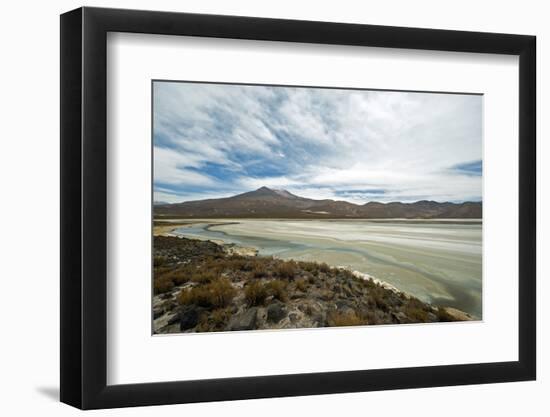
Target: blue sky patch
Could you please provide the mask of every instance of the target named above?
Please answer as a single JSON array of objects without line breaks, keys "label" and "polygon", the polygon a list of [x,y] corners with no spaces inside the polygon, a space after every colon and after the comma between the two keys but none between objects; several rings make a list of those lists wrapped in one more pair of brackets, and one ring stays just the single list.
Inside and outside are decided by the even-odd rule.
[{"label": "blue sky patch", "polygon": [[154,81],[153,127],[155,200],[173,202],[228,196],[265,186],[287,190],[295,194],[311,198],[329,198],[363,204],[369,201],[412,201],[416,198],[439,201],[481,200],[482,159],[481,96],[358,90],[233,85]]}]

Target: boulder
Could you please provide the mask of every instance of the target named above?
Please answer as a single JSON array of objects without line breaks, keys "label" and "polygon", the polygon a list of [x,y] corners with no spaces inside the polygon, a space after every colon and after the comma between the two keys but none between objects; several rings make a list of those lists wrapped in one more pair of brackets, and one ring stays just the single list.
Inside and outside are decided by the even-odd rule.
[{"label": "boulder", "polygon": [[180,315],[178,314],[174,314],[168,319],[167,324],[170,325],[177,324],[180,320]]},{"label": "boulder", "polygon": [[286,316],[286,311],[283,304],[281,303],[272,303],[274,304],[270,304],[267,308],[267,321],[273,323],[277,323]]},{"label": "boulder", "polygon": [[200,318],[200,314],[205,310],[203,308],[193,305],[183,308],[180,312],[178,318],[179,318],[180,328],[181,331],[193,328],[198,324]]},{"label": "boulder", "polygon": [[247,330],[254,330],[256,325],[257,315],[258,310],[257,307],[252,307],[242,313],[232,317],[229,322],[228,326],[228,330],[234,331]]}]

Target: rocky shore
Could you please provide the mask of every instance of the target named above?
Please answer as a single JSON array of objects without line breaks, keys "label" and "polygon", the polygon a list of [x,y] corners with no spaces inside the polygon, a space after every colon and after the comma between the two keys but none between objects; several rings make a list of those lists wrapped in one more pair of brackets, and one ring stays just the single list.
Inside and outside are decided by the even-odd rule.
[{"label": "rocky shore", "polygon": [[334,268],[323,263],[290,261],[258,256],[255,248],[241,248],[237,246],[171,236],[154,235],[153,320],[154,334],[272,329],[440,322],[472,320],[471,316],[461,311],[443,306],[434,306],[423,302],[367,275],[340,268]]}]

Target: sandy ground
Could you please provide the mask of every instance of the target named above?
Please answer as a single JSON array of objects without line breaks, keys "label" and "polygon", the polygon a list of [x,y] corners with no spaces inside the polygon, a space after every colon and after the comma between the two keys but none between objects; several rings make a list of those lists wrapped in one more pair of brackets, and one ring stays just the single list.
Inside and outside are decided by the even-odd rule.
[{"label": "sandy ground", "polygon": [[173,222],[167,221],[162,224],[157,224],[153,226],[153,236],[161,236],[159,235],[167,236],[174,236],[173,231],[177,228],[189,226],[198,222],[188,221],[190,222],[175,221]]},{"label": "sandy ground", "polygon": [[[188,227],[198,223],[204,223],[204,221],[187,221],[189,222],[176,221],[172,222],[166,221],[165,224],[158,224],[153,226],[153,236],[182,236],[174,232],[175,229],[184,227]],[[232,244],[228,244],[220,239],[206,239],[218,245],[222,246],[227,253],[243,256],[256,256],[258,252],[257,248],[252,247],[240,246]],[[219,223],[210,223],[214,225]]]}]

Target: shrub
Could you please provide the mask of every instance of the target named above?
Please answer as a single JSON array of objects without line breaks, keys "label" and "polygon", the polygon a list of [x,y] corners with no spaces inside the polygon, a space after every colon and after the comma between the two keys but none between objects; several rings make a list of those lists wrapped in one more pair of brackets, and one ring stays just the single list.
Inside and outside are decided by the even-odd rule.
[{"label": "shrub", "polygon": [[224,278],[220,278],[207,284],[191,288],[191,289],[182,290],[178,296],[178,302],[183,305],[195,304],[199,306],[210,308],[210,307],[219,308],[226,307],[232,300],[236,293],[236,291],[228,280]]},{"label": "shrub", "polygon": [[428,321],[428,309],[427,311],[428,306],[419,300],[415,298],[411,298],[408,302],[404,304],[403,309],[404,312],[412,322],[424,322]]},{"label": "shrub", "polygon": [[241,265],[241,270],[249,272],[254,270],[258,264],[259,263],[255,261],[245,260]]},{"label": "shrub", "polygon": [[205,271],[209,271],[218,275],[226,271],[237,271],[245,269],[246,259],[235,255],[225,257],[210,257],[203,262],[201,269]]},{"label": "shrub", "polygon": [[319,271],[325,273],[331,272],[330,271],[331,269],[329,265],[323,262],[319,264]]},{"label": "shrub", "polygon": [[250,306],[254,306],[261,305],[269,295],[267,286],[264,285],[258,281],[253,281],[246,285],[244,289],[245,300]]},{"label": "shrub", "polygon": [[335,295],[333,291],[327,289],[323,289],[320,294],[320,298],[324,301],[329,301],[333,299]]},{"label": "shrub", "polygon": [[352,326],[368,324],[366,321],[361,319],[354,311],[342,312],[335,311],[331,311],[327,316],[327,321],[329,326]]},{"label": "shrub", "polygon": [[388,305],[387,299],[389,290],[387,290],[370,280],[365,282],[369,283],[368,290],[368,304],[387,313],[390,309],[390,305]]},{"label": "shrub", "polygon": [[210,307],[211,297],[209,292],[205,285],[204,287],[194,287],[189,289],[185,289],[180,292],[177,298],[178,302],[183,305],[190,305],[194,304],[206,307]]},{"label": "shrub", "polygon": [[296,263],[293,261],[285,261],[278,263],[276,267],[276,273],[279,277],[288,279],[292,279],[296,273]]},{"label": "shrub", "polygon": [[155,279],[153,283],[153,289],[155,294],[159,294],[164,293],[171,291],[174,287],[174,283],[170,279],[158,278],[160,279]]},{"label": "shrub", "polygon": [[353,275],[352,271],[345,269],[340,269],[339,272],[342,277],[343,278],[355,281],[357,281],[357,277],[354,275]]},{"label": "shrub", "polygon": [[428,317],[427,312],[421,309],[415,308],[407,308],[405,312],[409,319],[413,322],[424,322],[428,321]]},{"label": "shrub", "polygon": [[314,262],[303,261],[299,263],[299,265],[302,269],[315,275],[317,275],[319,271],[319,264],[318,264]]},{"label": "shrub", "polygon": [[202,315],[196,328],[196,332],[200,332],[219,331],[224,329],[231,316],[230,309],[226,308],[222,308],[214,310],[209,314],[204,314]]},{"label": "shrub", "polygon": [[155,269],[154,274],[153,287],[155,295],[156,294],[164,293],[172,290],[175,286],[179,286],[187,282],[192,279],[196,272],[194,268],[187,266],[181,266],[177,267],[162,267]]},{"label": "shrub", "polygon": [[223,325],[228,321],[231,316],[231,312],[229,308],[225,308],[221,309],[217,309],[212,312],[210,316],[210,318],[212,321],[213,325],[217,328],[221,327]]},{"label": "shrub", "polygon": [[261,262],[256,262],[252,269],[252,276],[255,278],[261,278],[266,276],[267,275],[266,270],[264,266]]},{"label": "shrub", "polygon": [[389,311],[389,307],[385,300],[382,297],[378,296],[378,297],[374,299],[374,300],[376,307],[377,308],[385,312],[387,312]]},{"label": "shrub", "polygon": [[370,310],[363,310],[360,315],[359,317],[363,320],[364,324],[368,324],[372,325],[376,324],[380,324],[378,319],[374,311]]},{"label": "shrub", "polygon": [[181,285],[185,283],[189,280],[189,275],[188,275],[182,271],[177,272],[179,273],[174,274],[172,281],[173,281],[175,285]]},{"label": "shrub", "polygon": [[170,271],[166,272],[162,274],[156,273],[157,277],[161,279],[168,280],[172,281],[175,285],[180,285],[188,281],[191,275],[188,268],[180,268],[178,269],[174,269]]},{"label": "shrub", "polygon": [[216,280],[217,276],[217,274],[213,271],[201,269],[201,270],[196,271],[191,277],[191,281],[198,283],[207,283]]},{"label": "shrub", "polygon": [[271,295],[275,298],[283,302],[286,302],[288,298],[287,290],[287,286],[285,282],[281,280],[275,280],[267,283],[266,286],[269,295]]},{"label": "shrub", "polygon": [[224,307],[228,305],[232,300],[236,293],[236,291],[233,287],[228,279],[224,278],[220,278],[207,285],[212,295],[213,300],[212,305],[215,307]]},{"label": "shrub", "polygon": [[167,257],[163,256],[154,256],[153,263],[154,267],[158,267],[161,266],[166,263],[167,259]]},{"label": "shrub", "polygon": [[301,279],[296,281],[296,289],[303,292],[306,292],[307,288],[307,282],[305,279]]},{"label": "shrub", "polygon": [[362,280],[367,288],[378,288],[379,286],[377,283],[376,284],[372,278],[367,278],[369,279],[362,279]]}]

